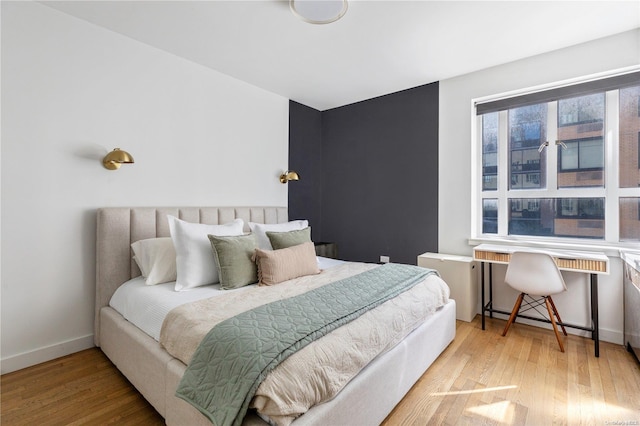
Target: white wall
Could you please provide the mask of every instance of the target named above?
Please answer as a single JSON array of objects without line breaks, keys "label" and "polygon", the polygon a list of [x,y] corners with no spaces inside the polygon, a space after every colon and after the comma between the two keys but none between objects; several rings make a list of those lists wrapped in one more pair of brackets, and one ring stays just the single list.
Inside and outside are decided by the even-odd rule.
[{"label": "white wall", "polygon": [[[468,242],[471,231],[471,135],[472,99],[564,80],[640,64],[640,29],[629,32],[477,72],[440,82],[439,137],[439,249],[441,253],[471,255],[472,249]],[[622,344],[623,317],[622,312],[622,268],[619,258],[611,258],[612,273],[608,276],[601,276],[599,286],[601,339]],[[588,286],[584,275],[572,273],[564,275],[570,292],[554,298],[564,321],[587,324]],[[516,294],[503,287],[504,268],[497,267],[494,307],[511,310]],[[443,165],[456,165],[449,168]]]},{"label": "white wall", "polygon": [[[92,346],[95,270],[95,209],[102,206],[153,205],[287,205],[287,187],[278,182],[279,173],[288,166],[288,100],[195,64],[33,2],[2,2],[2,129],[1,162],[2,232],[1,353],[3,373]],[[136,163],[114,172],[102,168],[101,157],[116,146],[133,154]]]}]

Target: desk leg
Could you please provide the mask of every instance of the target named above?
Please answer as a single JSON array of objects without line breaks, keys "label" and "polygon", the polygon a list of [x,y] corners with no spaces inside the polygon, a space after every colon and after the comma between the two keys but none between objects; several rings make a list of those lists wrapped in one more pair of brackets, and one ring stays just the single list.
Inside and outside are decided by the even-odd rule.
[{"label": "desk leg", "polygon": [[482,330],[485,330],[485,279],[484,270],[485,262],[481,262],[481,312],[482,316],[481,318]]},{"label": "desk leg", "polygon": [[592,334],[592,338],[594,341],[595,357],[599,357],[599,324],[598,301],[598,281],[597,274],[592,273],[590,277],[591,299],[591,312],[593,329]]},{"label": "desk leg", "polygon": [[492,282],[493,284],[492,272],[493,268],[492,267],[493,263],[490,263],[489,266],[489,310],[490,318],[493,318],[493,303],[492,305],[493,297],[493,291]]}]

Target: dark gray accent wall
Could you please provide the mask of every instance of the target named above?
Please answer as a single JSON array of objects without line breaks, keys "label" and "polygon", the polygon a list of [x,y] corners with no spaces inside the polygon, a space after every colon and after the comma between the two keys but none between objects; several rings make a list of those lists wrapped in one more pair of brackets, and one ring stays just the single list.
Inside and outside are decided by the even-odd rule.
[{"label": "dark gray accent wall", "polygon": [[[308,150],[303,155],[313,156],[305,166],[313,171],[313,182],[309,182],[311,192],[303,193],[304,186],[289,186],[289,212],[293,219],[310,212],[320,203],[320,228],[314,234],[314,240],[332,241],[338,243],[339,258],[355,261],[377,262],[382,254],[390,257],[392,262],[415,264],[417,255],[427,251],[438,252],[438,82],[391,94],[322,112],[305,110],[300,104],[291,103],[290,124],[290,144],[290,166],[295,169],[294,160],[303,151]],[[318,112],[321,116],[320,154],[309,146],[310,140],[319,141],[317,135],[307,135],[310,139],[304,142],[293,138],[305,133],[299,126],[309,124],[307,132],[316,133]]]},{"label": "dark gray accent wall", "polygon": [[322,198],[321,186],[322,166],[322,112],[290,100],[289,105],[289,169],[297,171],[301,179],[297,181],[288,183],[288,212],[290,220],[299,219],[308,219],[312,228],[312,237],[314,241],[320,241],[322,233],[321,206]]}]

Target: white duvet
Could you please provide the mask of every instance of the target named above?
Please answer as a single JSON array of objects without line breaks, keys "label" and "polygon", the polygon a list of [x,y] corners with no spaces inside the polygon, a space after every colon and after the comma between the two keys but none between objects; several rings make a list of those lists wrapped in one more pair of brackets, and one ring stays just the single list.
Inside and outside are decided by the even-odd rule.
[{"label": "white duvet", "polygon": [[[191,290],[179,292],[175,291],[175,281],[152,286],[145,285],[145,279],[140,276],[130,280],[119,287],[115,292],[109,304],[126,319],[157,341],[159,341],[161,328],[165,318],[172,309],[183,304],[234,292],[245,291],[252,286],[243,287],[235,290],[221,290],[219,284],[193,288]],[[319,269],[327,269],[344,263],[343,261],[321,257],[318,257]]]}]

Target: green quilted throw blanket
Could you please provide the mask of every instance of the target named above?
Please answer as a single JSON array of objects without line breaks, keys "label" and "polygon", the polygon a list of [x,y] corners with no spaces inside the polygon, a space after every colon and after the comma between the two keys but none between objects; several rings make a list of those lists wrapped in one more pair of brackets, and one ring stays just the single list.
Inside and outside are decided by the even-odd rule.
[{"label": "green quilted throw blanket", "polygon": [[219,323],[207,334],[197,349],[176,391],[176,396],[190,403],[204,414],[217,426],[240,425],[257,388],[269,372],[290,355],[342,325],[354,320],[367,311],[413,287],[434,271],[410,265],[386,264],[365,272],[324,286],[297,296],[260,306]]}]

